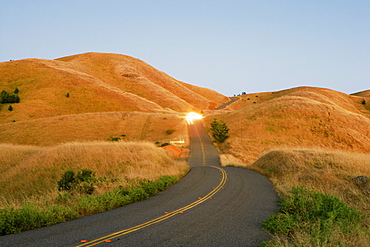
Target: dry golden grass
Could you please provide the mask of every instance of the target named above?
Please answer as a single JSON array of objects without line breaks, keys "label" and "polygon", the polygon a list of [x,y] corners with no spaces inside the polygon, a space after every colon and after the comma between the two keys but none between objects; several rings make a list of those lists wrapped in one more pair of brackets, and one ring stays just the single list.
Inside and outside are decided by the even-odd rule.
[{"label": "dry golden grass", "polygon": [[261,156],[250,168],[255,169],[269,176],[274,183],[277,190],[283,195],[288,194],[292,187],[304,185],[309,188],[313,188],[320,192],[333,194],[360,210],[365,214],[370,215],[370,183],[357,183],[352,179],[358,176],[366,176],[370,178],[370,154],[346,152],[339,150],[316,149],[294,148],[289,149],[275,149],[265,152]]},{"label": "dry golden grass", "polygon": [[[256,95],[244,95],[242,99],[229,106],[237,109],[219,114],[215,112],[206,116],[204,122],[207,127],[213,118],[223,119],[230,129],[230,138],[220,148],[223,152],[234,156],[248,165],[253,163],[263,151],[279,147],[321,147],[364,153],[370,153],[370,119],[357,108],[359,103],[354,102],[352,97],[332,90],[315,88],[296,88],[279,92]],[[251,102],[251,98],[254,98],[255,103]]]},{"label": "dry golden grass", "polygon": [[126,56],[115,54],[91,53],[84,54],[58,59],[60,61],[65,61],[79,68],[79,70],[94,76],[104,82],[126,91],[150,100],[160,105],[164,108],[170,108],[176,111],[189,111],[207,109],[212,109],[219,104],[226,103],[230,99],[210,89],[206,89],[194,86],[178,81],[164,73],[155,69],[151,66],[141,60]]},{"label": "dry golden grass", "polygon": [[[5,63],[0,63],[0,88],[11,91],[17,87],[20,91],[19,92],[21,103],[17,104],[13,104],[13,111],[9,112],[6,107],[2,107],[0,116],[0,123],[7,123],[13,120],[20,121],[70,114],[78,114],[90,112],[129,111],[164,112],[163,108],[152,102],[134,95],[120,91],[103,84],[97,79],[89,75],[81,73],[67,71],[63,63],[57,68],[52,67],[55,61],[31,59]],[[65,97],[67,93],[71,94],[69,98]]]},{"label": "dry golden grass", "polygon": [[[54,60],[30,59],[0,63],[0,90],[13,91],[17,86],[21,102],[13,105],[13,111],[8,111],[7,105],[0,108],[0,123],[8,123],[14,120],[21,121],[64,115],[98,112],[129,111],[152,112],[162,113],[175,111],[184,112],[211,108],[228,101],[228,98],[214,91],[201,88],[178,81],[140,60],[130,57],[116,54],[88,53]],[[71,97],[65,97],[68,92]]]},{"label": "dry golden grass", "polygon": [[362,97],[365,97],[370,98],[370,90],[367,90],[360,92],[352,94],[354,95]]},{"label": "dry golden grass", "polygon": [[[117,137],[122,140],[129,141],[146,140],[154,143],[159,142],[160,144],[176,140],[185,139],[184,147],[189,144],[186,121],[181,114],[164,114],[133,112],[102,112],[100,113],[91,113],[70,115],[10,123],[6,124],[0,124],[0,143],[9,143],[27,145],[37,145],[46,146],[69,142],[92,141],[98,140],[105,141]],[[169,129],[174,129],[173,133],[169,135],[165,131]]]},{"label": "dry golden grass", "polygon": [[[126,185],[127,181],[138,179],[146,179],[153,180],[157,179],[159,175],[182,176],[187,172],[189,168],[185,161],[178,161],[171,157],[166,151],[161,149],[150,143],[120,142],[115,143],[107,142],[89,142],[85,143],[68,143],[51,147],[21,146],[2,144],[0,146],[0,160],[1,166],[0,175],[0,207],[23,204],[25,200],[31,200],[50,195],[55,198],[57,190],[57,182],[62,176],[65,171],[70,170],[79,171],[83,169],[89,169],[95,172],[98,177],[105,177],[109,179],[118,179],[121,181],[113,185],[117,186],[121,184]],[[99,190],[107,190],[107,187]],[[101,193],[105,191],[97,191]]]},{"label": "dry golden grass", "polygon": [[240,96],[239,100],[229,106],[227,111],[210,111],[203,121],[207,127],[214,117],[225,121],[230,129],[230,138],[223,144],[217,146],[222,153],[221,158],[222,165],[244,166],[261,172],[269,176],[281,194],[285,195],[290,191],[291,187],[303,185],[325,193],[330,193],[335,195],[370,216],[370,183],[357,184],[351,179],[357,176],[365,176],[370,177],[370,125],[369,113],[361,102],[361,97],[348,95],[328,89],[302,87],[278,92],[246,95]]}]

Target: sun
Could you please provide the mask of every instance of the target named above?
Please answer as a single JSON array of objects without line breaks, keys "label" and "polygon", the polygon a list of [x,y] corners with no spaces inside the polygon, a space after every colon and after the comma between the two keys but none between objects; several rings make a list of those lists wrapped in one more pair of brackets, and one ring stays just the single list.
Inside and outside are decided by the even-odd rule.
[{"label": "sun", "polygon": [[193,112],[191,112],[186,115],[186,119],[188,123],[189,124],[193,124],[193,120],[198,120],[203,118],[204,117],[200,114]]}]

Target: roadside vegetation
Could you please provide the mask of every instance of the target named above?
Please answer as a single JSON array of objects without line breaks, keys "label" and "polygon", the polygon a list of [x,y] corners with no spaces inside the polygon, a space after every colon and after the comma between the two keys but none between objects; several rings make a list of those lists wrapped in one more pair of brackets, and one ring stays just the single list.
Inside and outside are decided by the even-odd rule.
[{"label": "roadside vegetation", "polygon": [[279,202],[281,206],[279,211],[264,222],[264,229],[274,234],[274,239],[263,246],[366,246],[370,241],[370,183],[369,179],[370,171],[370,156],[366,154],[354,153],[321,149],[277,149],[265,152],[250,168],[268,176],[273,183],[281,198]]},{"label": "roadside vegetation", "polygon": [[211,127],[210,130],[214,139],[218,142],[221,143],[225,142],[226,139],[230,137],[229,136],[228,133],[230,129],[228,127],[226,123],[221,120],[217,120],[215,117],[210,124]]},{"label": "roadside vegetation", "polygon": [[105,142],[92,142],[88,143],[69,143],[51,147],[18,146],[1,144],[0,149],[0,179],[0,236],[49,225],[109,210],[145,199],[159,191],[163,190],[187,173],[189,168],[185,161],[177,161],[165,151],[149,143]]},{"label": "roadside vegetation", "polygon": [[366,225],[365,216],[358,210],[349,206],[345,202],[330,194],[326,194],[312,190],[308,190],[304,185],[300,187],[294,187],[288,197],[280,200],[281,207],[277,214],[271,216],[263,222],[264,229],[278,236],[274,239],[261,245],[263,246],[367,246],[370,239],[368,225]]},{"label": "roadside vegetation", "polygon": [[213,119],[217,118],[225,122],[230,129],[229,137],[224,143],[218,143],[217,147],[222,154],[220,158],[223,165],[243,167],[255,170],[269,177],[280,197],[280,210],[263,223],[265,229],[274,235],[273,240],[263,244],[267,246],[366,246],[370,243],[370,164],[369,114],[367,95],[353,96],[327,89],[301,87],[282,91],[269,93],[251,94],[239,96],[239,100],[229,106],[229,112],[215,112],[204,119],[205,125],[209,126]]}]

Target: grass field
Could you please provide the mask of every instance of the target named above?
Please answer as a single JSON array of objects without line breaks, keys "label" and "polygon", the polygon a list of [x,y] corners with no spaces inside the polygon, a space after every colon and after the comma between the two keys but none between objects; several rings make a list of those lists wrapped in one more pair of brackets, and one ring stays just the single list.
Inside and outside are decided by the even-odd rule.
[{"label": "grass field", "polygon": [[233,111],[219,113],[215,112],[206,116],[204,122],[207,127],[214,117],[225,121],[230,129],[230,137],[223,145],[219,146],[220,152],[232,155],[240,160],[245,164],[249,165],[255,162],[262,152],[279,147],[300,147],[327,148],[360,153],[370,153],[370,116],[359,98],[331,90],[315,88],[297,88],[273,93],[244,95],[237,101],[229,106]]},{"label": "grass field", "polygon": [[8,104],[0,108],[0,124],[15,121],[23,121],[65,115],[104,112],[114,112],[121,111],[130,112],[135,111],[157,113],[167,113],[197,111],[204,109],[214,109],[217,105],[227,102],[229,98],[209,89],[193,86],[175,79],[140,60],[127,56],[115,54],[95,53],[87,53],[55,60],[37,59],[29,59],[0,63],[0,90],[12,92],[18,87],[19,91],[20,103],[13,105],[13,111],[8,111]]},{"label": "grass field", "polygon": [[6,144],[0,144],[0,163],[2,164],[0,172],[0,207],[18,206],[23,204],[28,201],[37,202],[43,202],[53,200],[57,197],[58,192],[57,187],[57,182],[67,170],[79,171],[83,169],[89,169],[95,172],[98,177],[104,177],[109,180],[113,179],[118,181],[112,184],[103,184],[95,190],[98,195],[112,189],[112,186],[125,186],[132,181],[139,179],[157,180],[160,175],[165,175],[181,177],[189,170],[188,166],[186,162],[177,161],[165,151],[150,143],[140,142],[88,142],[86,143],[68,143],[50,147],[22,146]]},{"label": "grass field", "polygon": [[[28,145],[49,146],[69,142],[106,141],[118,138],[123,141],[149,141],[155,143],[167,143],[173,140],[178,140],[183,139],[186,141],[185,146],[189,145],[188,141],[186,121],[183,114],[165,114],[153,113],[131,112],[104,112],[100,113],[92,113],[69,115],[27,121],[23,121],[5,124],[0,124],[0,143],[6,143]],[[170,135],[165,132],[169,129],[175,130]]]}]

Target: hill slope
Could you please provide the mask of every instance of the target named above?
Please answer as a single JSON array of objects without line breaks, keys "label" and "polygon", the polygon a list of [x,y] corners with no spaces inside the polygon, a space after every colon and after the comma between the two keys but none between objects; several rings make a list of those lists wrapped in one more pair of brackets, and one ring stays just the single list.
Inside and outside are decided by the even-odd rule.
[{"label": "hill slope", "polygon": [[224,152],[231,154],[248,164],[253,163],[263,151],[278,147],[317,147],[343,150],[366,153],[370,152],[370,121],[368,112],[360,102],[358,98],[335,91],[327,89],[303,87],[270,93],[242,95],[238,101],[229,106],[233,111],[210,115],[205,119],[207,126],[213,118],[223,119],[230,129],[230,138],[222,147]]},{"label": "hill slope", "polygon": [[362,97],[365,97],[370,98],[370,90],[364,90],[366,91],[362,91],[357,93],[352,94],[354,95]]},{"label": "hill slope", "polygon": [[9,112],[5,106],[1,108],[0,124],[14,120],[19,121],[64,115],[97,112],[128,111],[153,112],[177,112],[199,111],[203,109],[214,109],[217,105],[227,102],[228,98],[214,91],[189,85],[176,80],[162,72],[155,69],[141,60],[123,55],[98,53],[88,53],[79,55],[62,58],[56,60],[34,59],[29,59],[0,63],[0,89],[10,92],[18,87],[21,100],[20,104],[13,105],[15,111]]}]

